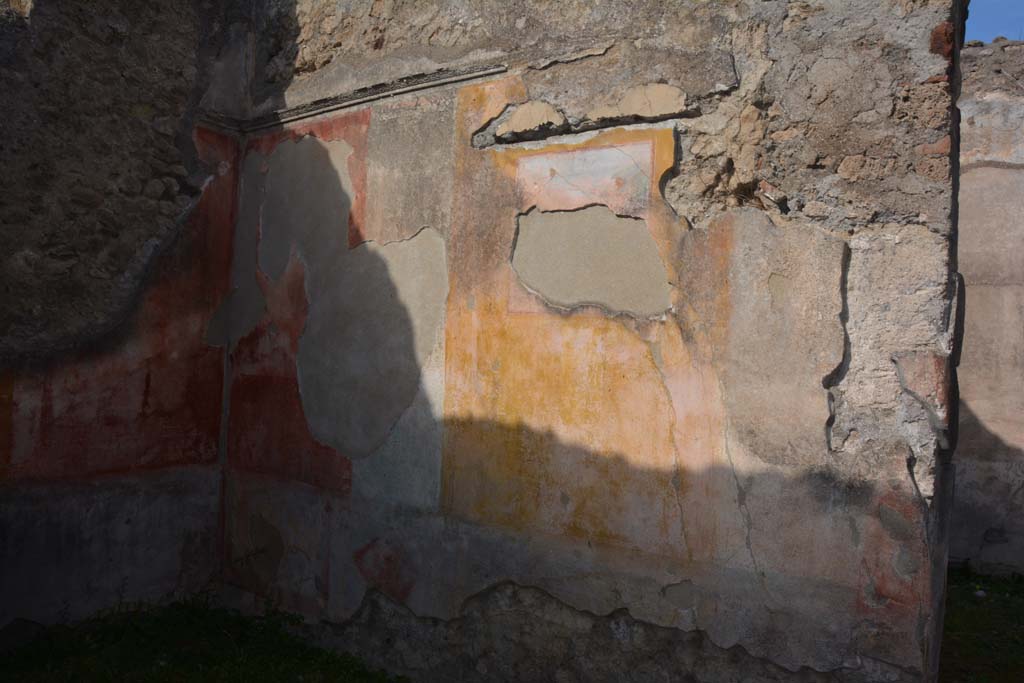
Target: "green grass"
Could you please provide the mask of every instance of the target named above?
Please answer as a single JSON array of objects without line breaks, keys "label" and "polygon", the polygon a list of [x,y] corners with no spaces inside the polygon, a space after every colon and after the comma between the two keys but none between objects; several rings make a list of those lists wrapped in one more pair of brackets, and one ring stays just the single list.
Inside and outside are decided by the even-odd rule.
[{"label": "green grass", "polygon": [[67,681],[141,681],[152,682],[216,681],[220,682],[299,681],[306,683],[349,682],[379,682],[391,680],[382,674],[371,672],[354,658],[313,647],[288,632],[292,618],[277,613],[258,618],[244,617],[235,612],[210,606],[204,599],[196,598],[162,607],[121,610],[71,626],[59,626],[44,630],[33,642],[0,657],[0,681],[50,682]]},{"label": "green grass", "polygon": [[[1024,577],[1005,578],[983,577],[963,571],[951,572],[948,581],[945,628],[939,679],[941,683],[1021,683],[1024,679]],[[984,596],[977,595],[977,591],[984,591]]]}]

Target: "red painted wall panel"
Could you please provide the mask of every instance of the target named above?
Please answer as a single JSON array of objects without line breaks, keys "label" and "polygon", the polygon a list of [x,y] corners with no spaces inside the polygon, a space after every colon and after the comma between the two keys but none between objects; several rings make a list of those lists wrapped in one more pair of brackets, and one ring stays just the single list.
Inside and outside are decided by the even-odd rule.
[{"label": "red painted wall panel", "polygon": [[200,128],[194,136],[200,158],[214,171],[180,236],[159,258],[153,278],[146,286],[133,317],[119,333],[101,347],[22,374],[0,378],[0,480],[78,478],[174,465],[216,462],[217,457],[223,374],[223,350],[205,344],[206,327],[211,315],[227,291],[236,201],[238,146],[234,138]]}]

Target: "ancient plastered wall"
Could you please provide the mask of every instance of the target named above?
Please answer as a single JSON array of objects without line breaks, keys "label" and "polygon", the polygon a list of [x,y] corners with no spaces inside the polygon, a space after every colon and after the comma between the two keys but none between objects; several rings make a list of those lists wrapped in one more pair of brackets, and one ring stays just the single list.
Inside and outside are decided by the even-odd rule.
[{"label": "ancient plastered wall", "polygon": [[217,3],[39,0],[0,2],[0,430],[0,627],[16,616],[43,621],[80,618],[124,602],[192,592],[208,584],[218,571],[221,480],[218,458],[223,380],[223,350],[204,341],[210,318],[227,291],[236,186],[237,140],[193,125],[193,115],[214,75],[212,67],[227,14]]},{"label": "ancient plastered wall", "polygon": [[1024,571],[1024,423],[1021,419],[1024,403],[1024,264],[1020,258],[1024,235],[1024,44],[1004,41],[963,50],[963,91],[959,104],[961,114],[959,267],[966,289],[966,313],[960,376],[961,395],[955,512],[951,538],[951,556],[981,571]]},{"label": "ancient plastered wall", "polygon": [[0,625],[16,617],[45,621],[82,618],[125,601],[158,600],[171,593],[188,594],[209,585],[218,569],[221,480],[218,452],[221,419],[223,351],[205,341],[207,326],[228,286],[236,177],[237,142],[220,134],[198,129],[195,143],[201,157],[219,171],[206,186],[179,239],[165,254],[133,317],[120,333],[97,348],[66,355],[45,366],[5,372],[0,383]]},{"label": "ancient plastered wall", "polygon": [[[314,634],[396,671],[427,679],[624,679],[636,672],[711,681],[740,676],[805,680],[918,680],[934,670],[944,566],[953,311],[950,105],[958,14],[953,2],[852,2],[602,3],[268,3],[256,16],[255,80],[242,177],[231,289],[210,332],[229,352],[226,520],[227,578],[247,596],[263,596],[328,623]],[[343,111],[260,131],[323,106]]]}]

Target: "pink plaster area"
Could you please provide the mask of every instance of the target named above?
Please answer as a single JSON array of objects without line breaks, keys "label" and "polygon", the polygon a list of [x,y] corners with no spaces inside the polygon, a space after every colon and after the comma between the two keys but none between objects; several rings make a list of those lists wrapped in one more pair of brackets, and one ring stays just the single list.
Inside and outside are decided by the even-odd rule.
[{"label": "pink plaster area", "polygon": [[415,584],[414,578],[408,569],[401,549],[388,540],[378,538],[358,549],[353,556],[353,560],[361,576],[372,586],[400,603],[406,602]]},{"label": "pink plaster area", "polygon": [[543,152],[522,157],[517,166],[517,186],[523,209],[534,207],[544,211],[571,210],[602,203],[618,214],[645,218],[648,210],[653,169],[653,151],[651,142],[637,142],[603,147]]}]

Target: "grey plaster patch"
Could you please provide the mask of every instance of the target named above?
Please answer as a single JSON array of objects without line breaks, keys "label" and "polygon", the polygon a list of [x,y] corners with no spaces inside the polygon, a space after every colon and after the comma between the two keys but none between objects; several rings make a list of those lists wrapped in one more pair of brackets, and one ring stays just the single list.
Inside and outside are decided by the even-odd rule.
[{"label": "grey plaster patch", "polygon": [[958,242],[958,263],[966,285],[1024,286],[1024,251],[1020,248],[1023,231],[1020,212],[1024,202],[1017,198],[1024,197],[1024,169],[989,167],[976,167],[962,174],[959,201],[960,220],[963,227]]},{"label": "grey plaster patch", "polygon": [[368,242],[345,254],[330,275],[323,288],[310,290],[310,309],[305,331],[300,341],[297,360],[303,405],[312,433],[319,440],[352,457],[365,456],[380,446],[419,390],[421,370],[440,333],[447,288],[444,239],[434,230],[427,228],[408,240],[382,246]]},{"label": "grey plaster patch", "polygon": [[421,387],[412,403],[397,422],[385,441],[371,457],[353,461],[353,489],[359,496],[374,501],[387,501],[425,510],[437,510],[441,490],[443,418],[440,412],[444,402],[444,357],[443,334],[442,338],[426,365],[421,367]]},{"label": "grey plaster patch", "polygon": [[595,305],[613,313],[626,313],[639,317],[657,316],[671,307],[671,289],[665,267],[660,258],[657,247],[643,220],[618,216],[605,206],[592,206],[576,211],[550,212],[532,211],[519,217],[517,237],[512,255],[512,265],[523,284],[555,307],[567,309],[583,305]]},{"label": "grey plaster patch", "polygon": [[352,149],[345,141],[323,142],[311,135],[294,142],[281,143],[275,150],[270,159],[261,218],[258,260],[260,269],[272,280],[282,277],[294,247],[306,266],[307,293],[312,299],[347,249],[348,218],[354,192],[347,165]]},{"label": "grey plaster patch", "polygon": [[305,263],[308,315],[296,358],[303,408],[314,438],[351,457],[365,456],[380,446],[419,390],[421,369],[440,335],[447,288],[444,238],[434,229],[423,229],[407,239],[382,245],[368,241],[351,250],[347,247],[349,213],[353,191],[347,168],[352,149],[343,141],[325,142],[310,137],[278,146],[271,158],[263,207],[258,257],[261,270],[274,280],[282,276],[293,251]]}]

